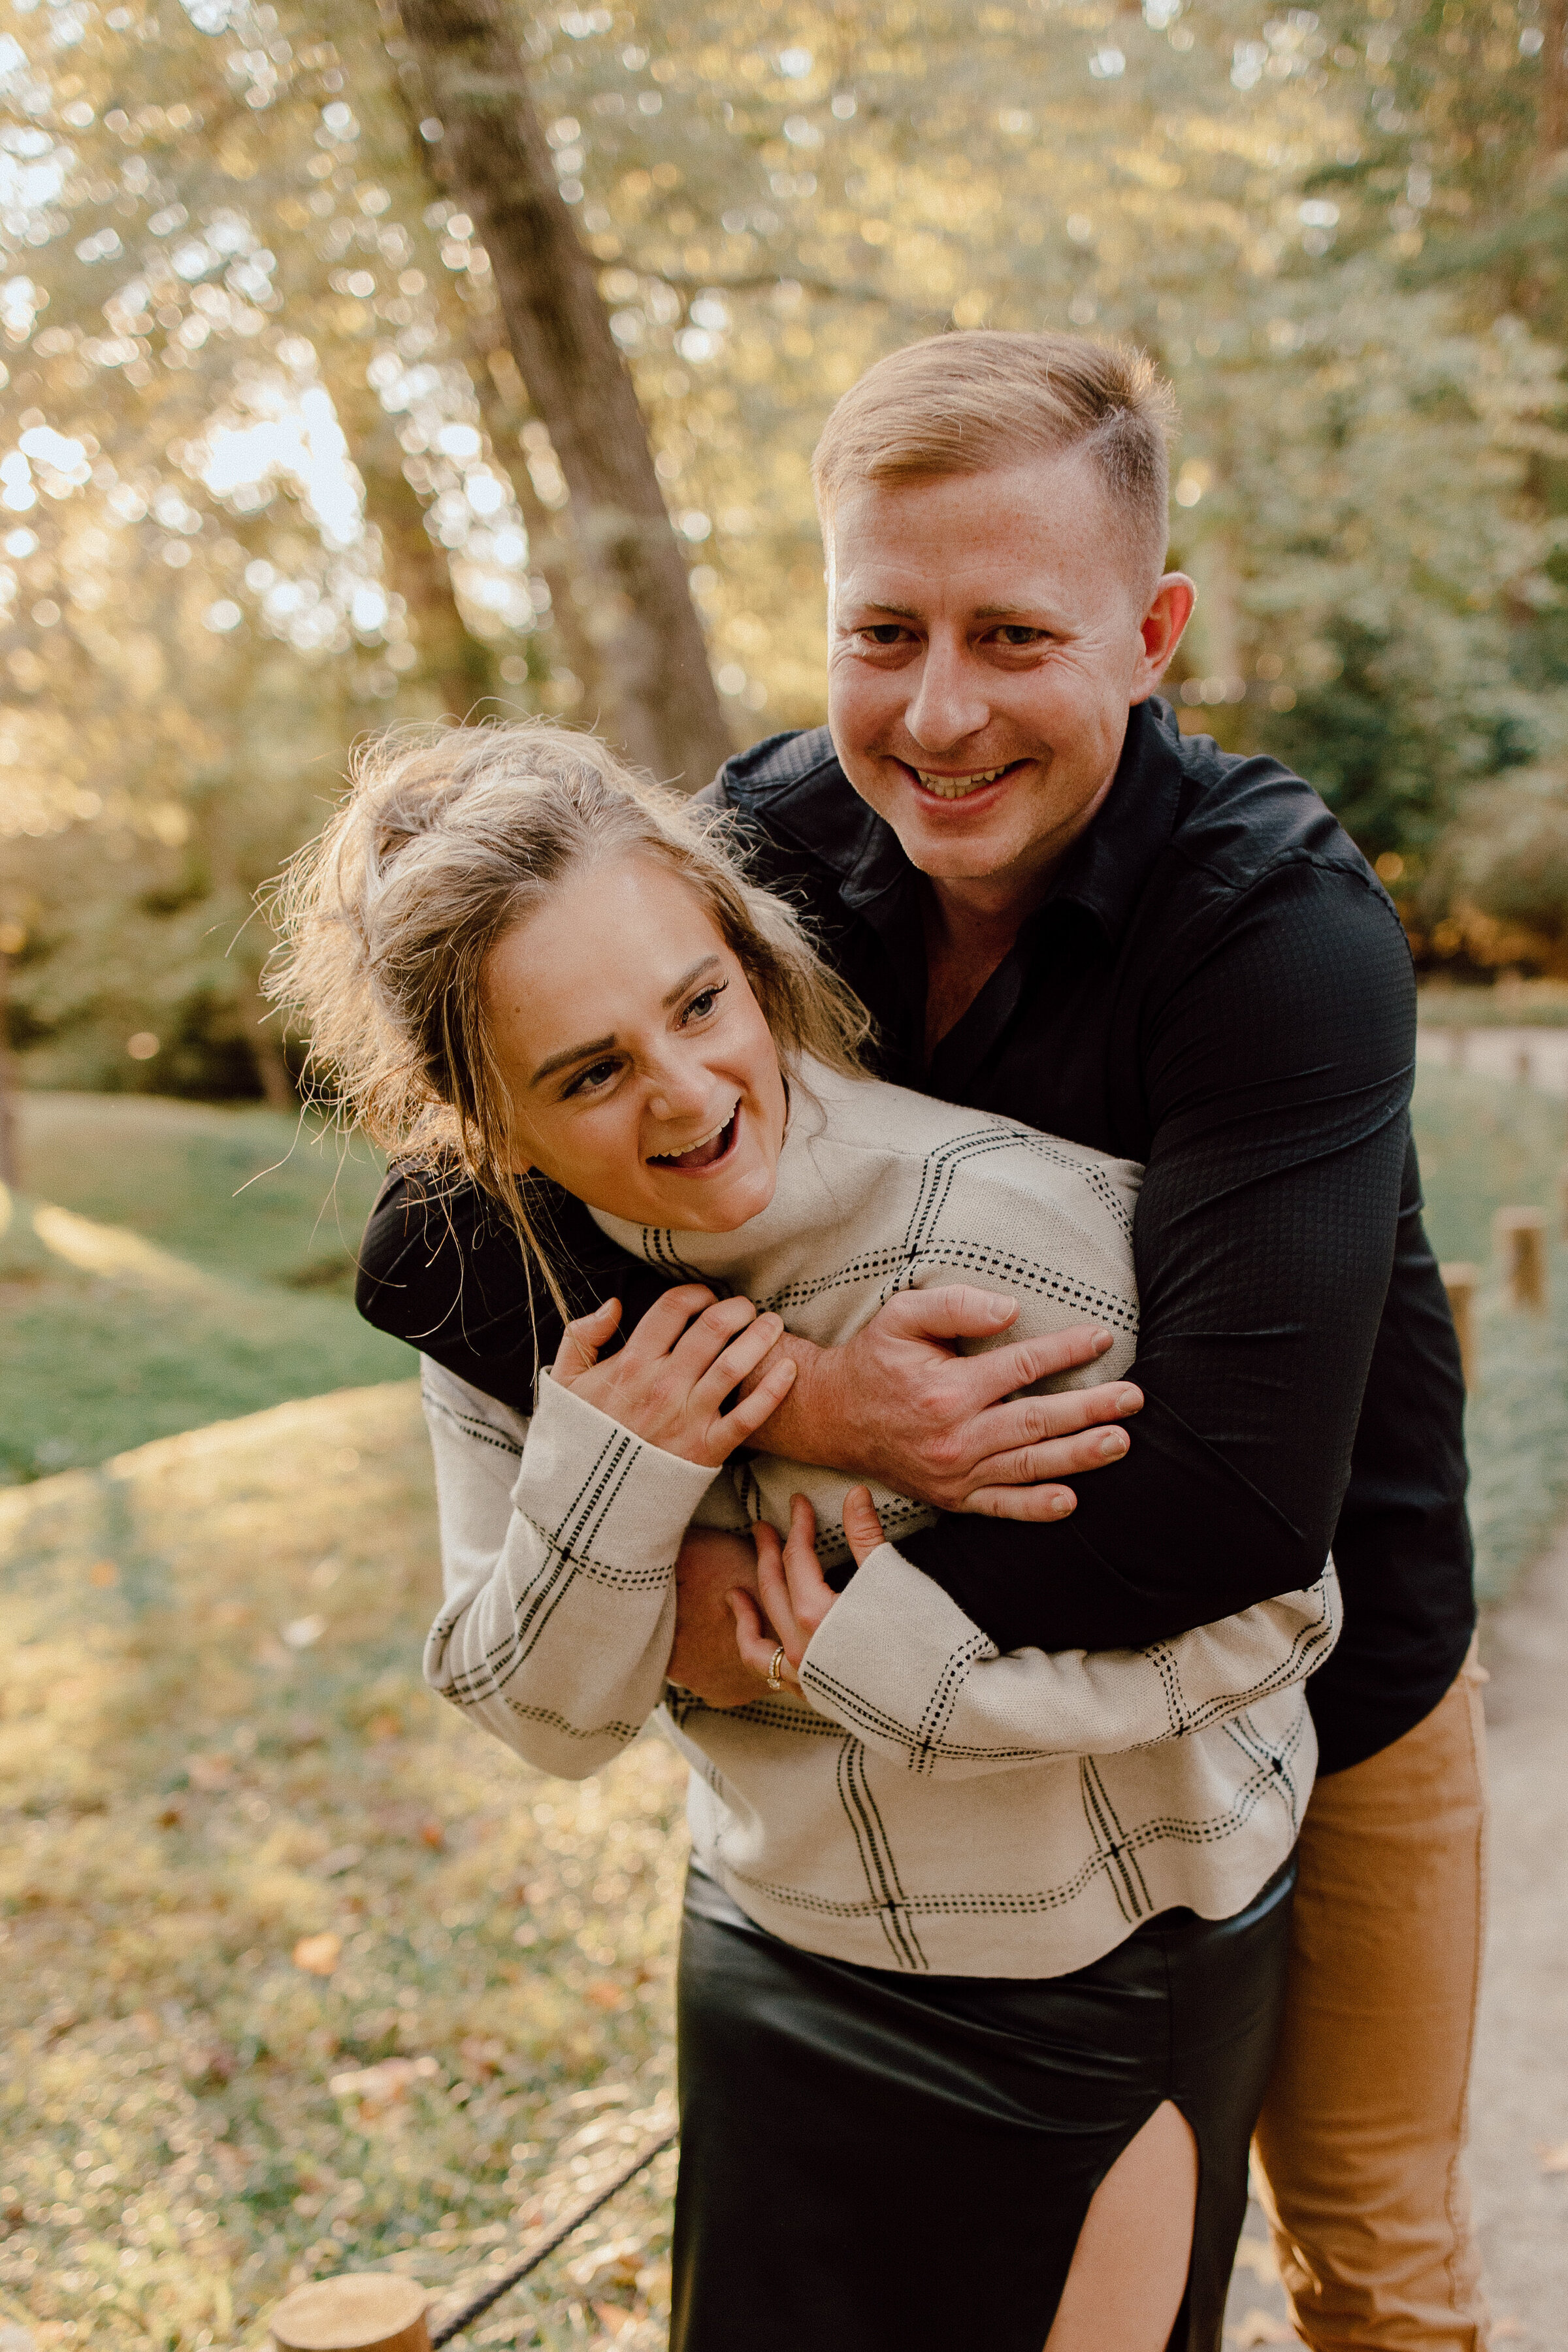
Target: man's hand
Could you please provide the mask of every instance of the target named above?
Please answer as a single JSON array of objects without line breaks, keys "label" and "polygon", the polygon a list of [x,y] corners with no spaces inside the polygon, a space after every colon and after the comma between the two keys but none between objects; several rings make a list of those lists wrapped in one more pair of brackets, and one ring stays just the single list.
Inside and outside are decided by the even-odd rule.
[{"label": "man's hand", "polygon": [[1142,1391],[1125,1381],[1045,1396],[1015,1393],[1041,1380],[1091,1361],[1112,1343],[1112,1334],[1092,1325],[963,1357],[958,1339],[994,1338],[1017,1318],[1014,1300],[963,1286],[899,1293],[850,1342],[829,1349],[787,1334],[774,1354],[791,1354],[799,1367],[795,1386],[750,1442],[773,1454],[831,1467],[945,1509],[1032,1521],[1059,1520],[1077,1505],[1072,1491],[1053,1482],[1112,1464],[1128,1451],[1129,1437],[1119,1424],[1142,1407]]},{"label": "man's hand", "polygon": [[677,1563],[678,1619],[674,1643],[667,1669],[668,1678],[715,1707],[729,1708],[748,1705],[763,1696],[764,1686],[739,1654],[735,1621],[726,1596],[732,1591],[759,1593],[756,1550],[750,1536],[696,1526],[688,1529]]}]

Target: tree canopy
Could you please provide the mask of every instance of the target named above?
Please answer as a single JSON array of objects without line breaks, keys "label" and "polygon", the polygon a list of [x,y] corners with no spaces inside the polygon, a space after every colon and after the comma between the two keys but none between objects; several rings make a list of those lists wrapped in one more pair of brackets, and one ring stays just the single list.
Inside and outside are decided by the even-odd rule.
[{"label": "tree canopy", "polygon": [[[1187,723],[1290,759],[1321,787],[1405,902],[1423,951],[1549,963],[1563,949],[1568,846],[1568,441],[1563,421],[1568,187],[1562,0],[1379,0],[1319,12],[1242,5],[668,0],[537,13],[485,1],[536,121],[588,289],[627,369],[670,528],[645,505],[670,628],[701,628],[715,694],[707,744],[821,719],[823,587],[808,456],[830,404],[879,352],[953,325],[1062,326],[1140,342],[1171,374],[1184,416],[1173,484],[1173,551],[1203,592],[1173,688]],[[258,1021],[256,887],[321,816],[355,733],[401,720],[516,709],[600,724],[644,752],[625,705],[634,576],[616,574],[560,409],[554,423],[462,181],[462,121],[430,71],[431,7],[233,0],[11,0],[0,42],[0,312],[9,378],[0,479],[0,951],[10,950],[13,1034],[34,1080],[246,1092],[288,1080]]]}]

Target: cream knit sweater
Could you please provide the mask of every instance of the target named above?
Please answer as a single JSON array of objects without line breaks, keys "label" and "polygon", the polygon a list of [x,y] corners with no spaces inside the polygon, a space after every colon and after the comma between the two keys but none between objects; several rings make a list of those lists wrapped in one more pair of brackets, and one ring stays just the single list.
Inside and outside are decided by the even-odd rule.
[{"label": "cream knit sweater", "polygon": [[[998,1654],[984,1633],[888,1540],[855,1575],[809,1644],[803,1688],[719,1711],[665,1681],[676,1610],[672,1564],[689,1521],[737,1525],[756,1511],[784,1527],[791,1491],[812,1495],[826,1558],[842,1554],[842,1476],[758,1456],[736,1477],[694,1466],[644,1442],[546,1378],[531,1423],[426,1360],[424,1390],[436,1463],[447,1599],[426,1648],[427,1681],[542,1770],[580,1778],[608,1763],[651,1716],[692,1766],[689,1806],[695,1854],[755,1921],[798,1947],[876,1968],[976,1976],[1036,1977],[1069,1972],[1110,1950],[1152,1914],[1180,1904],[1217,1918],[1242,1908],[1289,1853],[1311,1785],[1317,1748],[1302,1686],[1338,1637],[1340,1601],[1331,1562],[1314,1585],[1142,1652]],[[1112,1378],[1131,1360],[1137,1329],[1130,1238],[1138,1169],[998,1118],[813,1068],[795,1086],[773,1203],[736,1234],[699,1236],[598,1223],[637,1254],[778,1308],[792,1329],[826,1345],[849,1338],[896,1289],[965,1280],[1016,1296],[1022,1312],[1007,1340],[1097,1317],[1118,1335],[1114,1348],[1073,1383]],[[919,1506],[879,1495],[890,1538],[930,1520]]]}]

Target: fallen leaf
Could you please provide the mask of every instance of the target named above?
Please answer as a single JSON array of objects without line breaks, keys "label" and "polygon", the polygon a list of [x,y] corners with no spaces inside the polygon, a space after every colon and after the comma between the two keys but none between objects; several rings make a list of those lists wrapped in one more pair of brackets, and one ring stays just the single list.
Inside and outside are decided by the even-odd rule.
[{"label": "fallen leaf", "polygon": [[445,1826],[440,1822],[431,1819],[421,1823],[418,1833],[421,1840],[426,1846],[437,1850],[443,1847],[445,1841]]},{"label": "fallen leaf", "polygon": [[616,2336],[634,2321],[636,2315],[631,2309],[607,2302],[595,2301],[591,2307],[601,2325],[611,2336]]},{"label": "fallen leaf", "polygon": [[506,2045],[499,2040],[468,2037],[459,2043],[459,2053],[468,2072],[475,2073],[487,2079],[499,2073],[506,2054]]},{"label": "fallen leaf", "polygon": [[113,1589],[119,1582],[119,1570],[116,1563],[105,1558],[94,1563],[89,1570],[89,1582],[95,1587],[103,1590]]},{"label": "fallen leaf", "polygon": [[404,1728],[401,1717],[394,1712],[383,1711],[371,1717],[365,1726],[366,1738],[378,1743],[399,1738]]},{"label": "fallen leaf", "polygon": [[607,1979],[600,1979],[585,1987],[585,1997],[595,2006],[606,2011],[622,2007],[626,1996],[622,1987]]},{"label": "fallen leaf", "polygon": [[322,1878],[331,1878],[351,1870],[364,1860],[366,1851],[362,1845],[350,1843],[332,1849],[315,1865],[315,1874]]},{"label": "fallen leaf", "polygon": [[184,1819],[182,1809],[176,1804],[172,1804],[163,1808],[157,1817],[159,1826],[165,1828],[173,1828],[178,1826]]},{"label": "fallen leaf", "polygon": [[339,1962],[342,1952],[342,1938],[335,1933],[326,1931],[300,1938],[293,1947],[293,1963],[304,1971],[323,1977],[332,1975]]},{"label": "fallen leaf", "polygon": [[414,2082],[429,2079],[439,2072],[436,2059],[427,2056],[416,2060],[392,2058],[366,2067],[344,2071],[331,2077],[329,2086],[335,2097],[358,2100],[362,2117],[368,2119],[404,2098]]},{"label": "fallen leaf", "polygon": [[194,1754],[187,1759],[185,1768],[191,1786],[200,1790],[210,1791],[220,1790],[227,1786],[233,1779],[234,1766],[231,1758],[222,1754]]}]

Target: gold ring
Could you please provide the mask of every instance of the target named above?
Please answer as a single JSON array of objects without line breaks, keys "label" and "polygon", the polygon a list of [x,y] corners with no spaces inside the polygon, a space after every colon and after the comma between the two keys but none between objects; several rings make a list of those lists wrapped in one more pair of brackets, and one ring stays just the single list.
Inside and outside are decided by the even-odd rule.
[{"label": "gold ring", "polygon": [[781,1643],[775,1649],[769,1665],[767,1679],[767,1686],[770,1691],[778,1691],[783,1687],[781,1672],[785,1657],[784,1646]]}]

